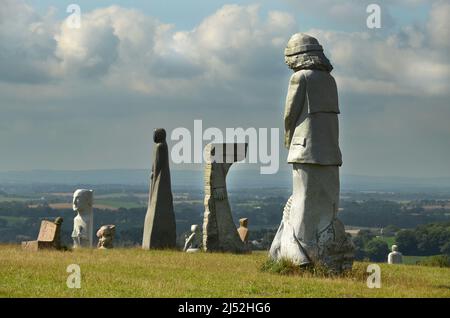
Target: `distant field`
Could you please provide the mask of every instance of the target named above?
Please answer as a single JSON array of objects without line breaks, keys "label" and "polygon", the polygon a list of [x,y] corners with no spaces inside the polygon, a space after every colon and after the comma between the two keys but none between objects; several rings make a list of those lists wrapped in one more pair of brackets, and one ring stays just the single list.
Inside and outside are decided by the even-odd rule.
[{"label": "distant field", "polygon": [[[334,278],[312,277],[310,273],[302,276],[285,276],[263,272],[259,269],[266,259],[266,252],[260,252],[249,255],[215,254],[204,253],[188,254],[176,251],[145,251],[140,249],[80,250],[71,252],[41,251],[37,253],[22,251],[19,246],[0,245],[0,297],[231,297],[418,297],[450,297],[450,269],[415,266],[381,264],[381,289],[369,289],[366,284],[367,275],[366,270],[368,263],[355,263],[352,275],[346,278]],[[69,289],[66,285],[68,274],[65,269],[71,264],[79,264],[81,269],[81,289]]]},{"label": "distant field", "polygon": [[8,197],[0,196],[0,202],[11,202],[15,201],[24,202],[32,200],[31,198],[15,197]]},{"label": "distant field", "polygon": [[414,265],[417,264],[418,261],[421,261],[426,259],[432,256],[409,256],[403,255],[403,260],[404,264],[410,265]]},{"label": "distant field", "polygon": [[9,223],[7,224],[12,224],[14,225],[21,224],[25,223],[27,219],[26,217],[8,216],[0,216],[0,220],[4,220],[5,221]]},{"label": "distant field", "polygon": [[[72,209],[72,204],[70,203],[53,203],[48,205],[53,209]],[[117,210],[119,208],[109,204],[94,203],[94,208],[101,209]]]}]

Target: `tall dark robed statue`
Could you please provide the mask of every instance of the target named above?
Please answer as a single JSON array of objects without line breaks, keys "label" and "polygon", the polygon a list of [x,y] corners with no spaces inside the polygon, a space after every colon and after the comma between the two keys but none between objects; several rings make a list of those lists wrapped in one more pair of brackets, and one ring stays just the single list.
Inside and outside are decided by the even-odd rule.
[{"label": "tall dark robed statue", "polygon": [[298,32],[291,37],[285,50],[285,62],[294,72],[290,80],[284,112],[285,138],[285,145],[289,150],[287,161],[293,166],[293,192],[285,206],[281,223],[272,244],[269,256],[275,260],[287,259],[300,266],[304,266],[320,264],[335,272],[339,272],[352,267],[353,257],[353,244],[345,232],[344,225],[337,217],[340,187],[339,168],[342,164],[342,158],[339,146],[339,133],[338,120],[339,108],[336,81],[330,73],[333,67],[323,52],[323,48],[315,38]]},{"label": "tall dark robed statue", "polygon": [[154,153],[154,157],[150,182],[149,202],[145,220],[142,246],[144,249],[157,248],[176,248],[176,227],[171,186],[169,163],[168,147],[166,141],[166,131],[161,128],[154,130],[154,140],[155,144]]}]

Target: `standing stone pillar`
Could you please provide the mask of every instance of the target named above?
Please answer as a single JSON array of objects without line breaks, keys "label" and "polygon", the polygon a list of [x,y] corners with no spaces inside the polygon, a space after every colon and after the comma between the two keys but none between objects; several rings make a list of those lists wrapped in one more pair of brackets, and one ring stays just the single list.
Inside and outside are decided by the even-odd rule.
[{"label": "standing stone pillar", "polygon": [[155,141],[154,157],[151,176],[148,207],[145,219],[142,248],[144,249],[157,248],[176,248],[176,225],[173,204],[169,163],[168,147],[166,141],[166,131],[161,128],[154,130],[154,143]]},{"label": "standing stone pillar", "polygon": [[205,169],[205,197],[204,202],[205,208],[203,226],[203,247],[205,251],[215,251],[241,253],[246,252],[246,247],[240,238],[233,220],[227,194],[226,177],[229,170],[233,163],[245,159],[247,148],[247,144],[211,144],[207,145],[205,149],[207,162]]}]

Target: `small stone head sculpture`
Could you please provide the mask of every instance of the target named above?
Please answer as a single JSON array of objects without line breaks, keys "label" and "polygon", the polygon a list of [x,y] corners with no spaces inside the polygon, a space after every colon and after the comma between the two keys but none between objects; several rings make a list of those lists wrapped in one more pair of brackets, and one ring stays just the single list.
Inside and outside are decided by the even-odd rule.
[{"label": "small stone head sculpture", "polygon": [[154,134],[153,138],[155,143],[161,143],[166,142],[166,133],[165,129],[161,128],[158,128],[154,130]]},{"label": "small stone head sculpture", "polygon": [[248,218],[241,218],[239,221],[241,227],[247,228],[248,226]]},{"label": "small stone head sculpture", "polygon": [[398,246],[396,245],[392,245],[392,250],[393,252],[397,252],[398,250]]},{"label": "small stone head sculpture", "polygon": [[86,211],[88,211],[92,208],[93,204],[93,190],[79,189],[74,192],[73,199],[73,210],[78,212],[81,214]]},{"label": "small stone head sculpture", "polygon": [[98,248],[103,249],[112,248],[113,246],[113,241],[115,233],[115,225],[104,225],[97,231],[96,235],[99,239],[98,246]]}]

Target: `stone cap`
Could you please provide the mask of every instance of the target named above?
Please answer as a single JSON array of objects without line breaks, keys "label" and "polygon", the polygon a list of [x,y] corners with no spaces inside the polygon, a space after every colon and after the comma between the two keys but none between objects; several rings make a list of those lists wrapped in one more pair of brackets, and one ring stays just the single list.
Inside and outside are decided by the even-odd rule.
[{"label": "stone cap", "polygon": [[288,42],[287,46],[285,49],[285,56],[290,56],[304,53],[312,51],[323,51],[323,47],[319,43],[317,39],[313,37],[303,33],[297,33],[292,36]]}]

